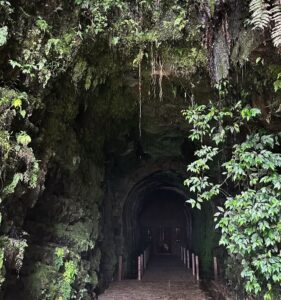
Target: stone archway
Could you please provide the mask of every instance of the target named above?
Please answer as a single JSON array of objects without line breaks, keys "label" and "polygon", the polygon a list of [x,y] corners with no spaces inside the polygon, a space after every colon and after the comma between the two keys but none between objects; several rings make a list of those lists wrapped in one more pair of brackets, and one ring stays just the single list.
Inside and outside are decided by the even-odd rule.
[{"label": "stone archway", "polygon": [[[158,242],[154,239],[158,239],[157,227],[162,226],[162,230],[167,230],[171,233],[166,232],[166,235],[170,235],[169,241],[170,245],[167,247],[173,247],[168,251],[174,254],[178,253],[175,243],[176,236],[174,233],[176,229],[182,227],[183,233],[180,243],[191,244],[192,222],[191,213],[188,205],[184,204],[187,194],[182,184],[182,178],[176,173],[172,171],[160,171],[147,176],[133,187],[128,195],[123,208],[123,254],[125,258],[125,277],[136,277],[136,260],[138,253],[142,251],[145,243],[142,231],[144,229],[140,221],[140,217],[145,207],[158,196],[158,206],[165,202],[171,210],[174,208],[174,213],[180,217],[182,212],[183,218],[179,224],[175,222],[173,216],[167,219],[168,214],[162,210],[162,220],[160,219],[161,214],[155,214],[155,220],[154,224],[148,221],[152,227],[154,243],[153,246],[155,252],[159,251],[156,245]],[[179,204],[171,203],[174,199]],[[161,210],[161,205],[158,209]],[[156,209],[154,204],[154,210]]]}]

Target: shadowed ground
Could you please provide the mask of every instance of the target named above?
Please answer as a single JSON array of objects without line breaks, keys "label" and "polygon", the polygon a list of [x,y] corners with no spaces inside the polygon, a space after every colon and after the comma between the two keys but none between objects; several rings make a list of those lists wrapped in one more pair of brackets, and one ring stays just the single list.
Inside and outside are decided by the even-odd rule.
[{"label": "shadowed ground", "polygon": [[115,282],[110,285],[109,289],[105,291],[105,293],[99,296],[99,300],[152,300],[156,299],[167,300],[201,300],[210,299],[206,295],[200,288],[198,283],[194,279],[189,270],[187,270],[179,259],[179,258],[172,256],[164,256],[156,256],[152,257],[148,265],[148,267],[142,281],[132,280],[125,280],[121,282]]}]

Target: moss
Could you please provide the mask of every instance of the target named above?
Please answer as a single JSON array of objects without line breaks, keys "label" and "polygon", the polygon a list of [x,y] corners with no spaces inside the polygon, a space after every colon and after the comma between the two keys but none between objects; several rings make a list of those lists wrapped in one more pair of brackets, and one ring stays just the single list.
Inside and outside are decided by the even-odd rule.
[{"label": "moss", "polygon": [[257,31],[254,31],[250,29],[242,29],[239,33],[239,35],[238,39],[233,48],[231,55],[231,60],[235,67],[235,65],[243,66],[249,59],[254,49],[258,47],[260,45],[261,41],[261,35],[257,34]]},{"label": "moss", "polygon": [[90,260],[91,265],[91,269],[95,271],[99,271],[101,257],[101,253],[100,249],[97,249],[92,256]]},{"label": "moss", "polygon": [[99,282],[97,272],[93,271],[90,273],[90,278],[89,283],[94,286],[97,286],[98,282]]},{"label": "moss", "polygon": [[[92,84],[92,80],[93,76],[91,68],[89,68],[87,72],[86,79],[85,77],[85,82],[84,84],[85,90],[89,90],[91,88]],[[93,83],[93,87],[94,89],[96,84],[94,83]]]},{"label": "moss", "polygon": [[[96,221],[96,223],[91,220],[84,220],[86,221],[76,223],[72,225],[64,224],[61,223],[54,226],[54,233],[57,239],[67,245],[74,251],[79,253],[82,252],[87,251],[95,247],[95,240],[97,239],[98,231],[97,233],[98,226]],[[96,216],[97,221],[100,216]]]},{"label": "moss", "polygon": [[56,269],[51,266],[41,263],[36,263],[33,273],[28,277],[27,282],[27,289],[33,300],[39,300],[48,299],[52,300],[55,299],[58,292],[58,288],[57,284],[58,276]]},{"label": "moss", "polygon": [[206,50],[200,47],[187,47],[182,48],[176,47],[172,48],[168,47],[164,49],[163,54],[163,61],[168,64],[176,75],[191,75],[195,73],[199,68],[207,68],[207,64],[208,62]]},{"label": "moss", "polygon": [[200,269],[202,274],[205,278],[211,278],[212,276],[213,253],[213,249],[217,246],[218,241],[218,237],[215,231],[214,224],[213,216],[214,212],[210,203],[204,203],[202,206],[202,211],[194,210],[193,219],[193,224],[192,241],[195,253],[199,256],[200,265]]},{"label": "moss", "polygon": [[211,15],[214,16],[215,11],[215,7],[216,1],[214,0],[210,0],[210,7]]},{"label": "moss", "polygon": [[271,64],[267,66],[267,70],[266,73],[269,78],[273,80],[276,80],[278,76],[281,72],[281,66],[279,65],[273,64]]},{"label": "moss", "polygon": [[80,58],[82,59],[78,60],[74,67],[72,77],[73,82],[77,85],[82,79],[84,75],[86,70],[87,70],[87,63],[84,59]]}]

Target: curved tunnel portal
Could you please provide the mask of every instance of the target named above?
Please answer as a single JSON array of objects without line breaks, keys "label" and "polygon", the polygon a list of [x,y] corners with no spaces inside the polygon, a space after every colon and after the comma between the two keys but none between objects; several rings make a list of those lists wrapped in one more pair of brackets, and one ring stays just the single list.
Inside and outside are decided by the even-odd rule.
[{"label": "curved tunnel portal", "polygon": [[145,178],[134,187],[129,194],[125,203],[123,211],[123,227],[124,249],[126,259],[125,264],[125,276],[129,278],[135,278],[137,270],[136,257],[150,244],[153,255],[169,255],[180,256],[180,249],[181,245],[191,246],[192,240],[192,217],[190,207],[186,202],[187,194],[182,183],[183,179],[180,175],[172,171],[164,171],[162,172],[157,172]]},{"label": "curved tunnel portal", "polygon": [[186,243],[190,236],[190,224],[189,219],[185,211],[186,210],[184,198],[180,195],[173,191],[163,189],[161,190],[155,190],[143,200],[143,205],[139,215],[139,221],[138,219],[140,234],[139,232],[140,239],[139,244],[140,244],[139,248],[144,248],[150,243],[154,254],[167,254],[180,255],[180,247],[181,243]]}]

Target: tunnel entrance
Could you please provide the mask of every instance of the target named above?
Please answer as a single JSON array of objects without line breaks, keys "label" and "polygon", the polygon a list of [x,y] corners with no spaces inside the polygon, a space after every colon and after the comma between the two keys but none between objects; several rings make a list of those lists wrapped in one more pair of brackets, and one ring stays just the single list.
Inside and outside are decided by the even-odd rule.
[{"label": "tunnel entrance", "polygon": [[144,199],[144,204],[139,215],[139,221],[141,233],[141,247],[144,248],[149,244],[151,245],[152,253],[159,255],[180,255],[180,245],[187,242],[188,234],[190,231],[185,212],[185,202],[183,196],[171,191],[162,189],[164,190],[155,190]]},{"label": "tunnel entrance", "polygon": [[182,184],[183,180],[182,175],[172,170],[167,170],[154,173],[139,181],[132,189],[128,195],[123,208],[123,251],[125,259],[125,278],[137,278],[137,256],[150,244],[152,255],[173,256],[180,256],[180,249],[182,244],[190,245],[191,241],[192,225],[191,211],[189,206],[186,202],[187,194]]},{"label": "tunnel entrance", "polygon": [[[136,293],[143,299],[152,299],[156,298],[163,299],[170,295],[173,300],[176,294],[181,299],[185,299],[186,295],[191,295],[192,299],[205,299],[204,293],[199,286],[191,269],[191,265],[195,268],[195,255],[196,259],[196,274],[200,274],[200,279],[207,279],[212,270],[213,251],[216,244],[212,220],[213,210],[210,203],[203,204],[201,211],[192,210],[190,204],[185,201],[190,197],[182,183],[185,175],[171,168],[163,170],[159,170],[149,175],[139,172],[134,178],[134,184],[126,185],[127,194],[121,200],[119,209],[114,212],[122,212],[122,221],[119,240],[117,229],[114,237],[118,242],[118,261],[116,271],[116,281],[100,298],[104,300],[114,299],[115,294],[125,299],[132,299]],[[115,228],[118,229],[118,223],[115,223]]]},{"label": "tunnel entrance", "polygon": [[103,232],[101,273],[105,282],[109,284],[112,280],[118,280],[120,256],[122,260],[122,279],[138,279],[138,257],[143,254],[148,244],[151,244],[151,254],[166,260],[173,259],[180,259],[182,246],[199,256],[201,278],[211,278],[213,273],[213,257],[216,252],[219,237],[216,233],[213,221],[214,208],[212,203],[204,203],[201,210],[192,209],[190,204],[185,201],[191,197],[183,183],[186,176],[186,172],[177,161],[169,162],[164,161],[157,164],[145,164],[125,177],[118,177],[119,179],[108,191],[104,208]]}]

